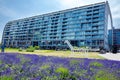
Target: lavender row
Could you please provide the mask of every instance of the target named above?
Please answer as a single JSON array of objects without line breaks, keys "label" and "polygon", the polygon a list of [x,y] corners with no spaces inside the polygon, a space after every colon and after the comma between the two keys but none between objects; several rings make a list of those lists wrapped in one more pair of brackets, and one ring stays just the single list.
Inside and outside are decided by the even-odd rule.
[{"label": "lavender row", "polygon": [[15,80],[120,80],[120,63],[119,61],[105,60],[96,59],[78,58],[64,58],[58,57],[46,56],[42,56],[27,54],[9,53],[0,53],[0,80],[6,80],[4,79]]}]

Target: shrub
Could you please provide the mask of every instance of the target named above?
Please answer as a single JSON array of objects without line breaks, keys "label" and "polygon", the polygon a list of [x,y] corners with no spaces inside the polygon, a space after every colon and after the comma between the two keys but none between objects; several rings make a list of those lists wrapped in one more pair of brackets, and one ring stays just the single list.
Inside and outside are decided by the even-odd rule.
[{"label": "shrub", "polygon": [[68,69],[63,67],[60,67],[55,70],[56,73],[60,73],[60,78],[63,79],[64,79],[69,76],[69,70]]},{"label": "shrub", "polygon": [[22,51],[21,47],[19,50],[20,51]]},{"label": "shrub", "polygon": [[79,64],[79,61],[77,60],[71,60],[70,63],[70,65],[75,65]]},{"label": "shrub", "polygon": [[101,70],[103,71],[98,71],[92,78],[91,76],[91,80],[118,80],[113,74],[108,72],[109,71],[105,71]]},{"label": "shrub", "polygon": [[0,80],[13,80],[13,77],[11,76],[0,76]]},{"label": "shrub", "polygon": [[57,80],[59,78],[56,76],[46,76],[46,77],[41,80]]},{"label": "shrub", "polygon": [[104,65],[98,62],[92,62],[91,61],[90,66],[101,67]]},{"label": "shrub", "polygon": [[41,48],[38,46],[33,47],[37,50]]},{"label": "shrub", "polygon": [[88,49],[88,47],[86,46],[82,46],[79,48],[84,49]]},{"label": "shrub", "polygon": [[25,50],[28,52],[34,52],[35,48],[32,46],[31,46]]},{"label": "shrub", "polygon": [[51,66],[49,65],[44,65],[40,67],[42,68],[40,69],[47,69]]},{"label": "shrub", "polygon": [[74,46],[74,49],[80,49],[78,47]]},{"label": "shrub", "polygon": [[0,65],[3,63],[1,59],[0,61]]}]

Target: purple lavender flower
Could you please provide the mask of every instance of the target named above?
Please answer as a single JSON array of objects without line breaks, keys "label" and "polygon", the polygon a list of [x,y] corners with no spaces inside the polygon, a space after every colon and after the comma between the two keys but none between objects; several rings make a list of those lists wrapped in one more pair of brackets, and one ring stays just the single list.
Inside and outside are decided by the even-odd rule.
[{"label": "purple lavender flower", "polygon": [[[96,59],[78,58],[66,58],[47,56],[42,56],[27,54],[9,53],[0,53],[0,80],[2,76],[11,76],[16,80],[26,79],[33,80],[42,80],[40,79],[47,80],[63,80],[61,79],[68,80],[95,80],[99,77],[101,78],[99,79],[108,78],[105,76],[111,76],[110,78],[108,77],[109,80],[119,80],[120,78],[120,63],[119,61],[105,60]],[[64,70],[66,70],[67,74],[63,75],[60,73],[64,73]],[[60,71],[61,69],[62,71],[62,72]],[[57,73],[56,71],[57,69]],[[103,76],[100,76],[101,75]]]}]

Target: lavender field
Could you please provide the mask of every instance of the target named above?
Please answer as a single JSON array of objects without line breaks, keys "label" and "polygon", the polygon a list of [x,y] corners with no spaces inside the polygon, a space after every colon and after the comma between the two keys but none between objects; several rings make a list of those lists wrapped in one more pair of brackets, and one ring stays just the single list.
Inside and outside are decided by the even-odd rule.
[{"label": "lavender field", "polygon": [[0,80],[120,80],[120,62],[118,61],[103,60],[97,59],[78,58],[71,58],[53,57],[41,56],[29,54],[21,54],[15,53],[17,54],[9,53],[0,53]]}]

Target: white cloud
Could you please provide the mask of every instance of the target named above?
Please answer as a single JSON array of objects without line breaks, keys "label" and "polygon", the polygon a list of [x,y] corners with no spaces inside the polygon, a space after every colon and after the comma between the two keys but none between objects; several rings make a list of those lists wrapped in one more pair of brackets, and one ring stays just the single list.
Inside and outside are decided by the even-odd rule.
[{"label": "white cloud", "polygon": [[60,3],[62,8],[68,8],[82,6],[87,5],[100,2],[104,1],[106,0],[98,0],[100,1],[96,0],[59,0],[59,4]]},{"label": "white cloud", "polygon": [[120,10],[120,5],[117,5],[111,8],[113,18],[116,19],[116,18],[120,18],[120,13],[119,8]]},{"label": "white cloud", "polygon": [[[61,8],[63,9],[67,8],[71,8],[81,6],[87,5],[100,2],[107,1],[105,0],[59,0],[60,5],[61,3]],[[119,24],[119,23],[116,22],[116,20],[120,19],[120,13],[119,9],[120,9],[119,1],[117,0],[113,1],[109,0],[108,1],[111,7],[111,10],[113,19],[113,23],[116,23],[114,24],[115,26]]]},{"label": "white cloud", "polygon": [[[57,5],[61,7],[59,8],[63,10],[64,9],[66,9],[75,7],[87,5],[100,2],[105,1],[107,0],[54,0],[59,4],[61,5]],[[12,19],[22,18],[37,15],[35,14],[40,14],[40,13],[36,11],[37,12],[24,13],[20,12],[22,13],[18,13],[17,11],[5,6],[0,5],[0,14],[11,18]],[[119,8],[120,10],[119,0],[115,0],[115,1],[108,0],[110,4],[113,18],[113,21],[117,21],[114,19],[116,19],[120,18],[120,15],[119,17],[120,13]],[[49,12],[44,12],[44,11],[42,12],[47,13]],[[116,23],[115,25],[117,25]]]}]

